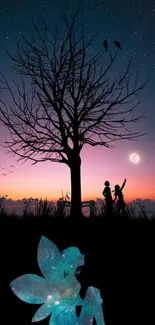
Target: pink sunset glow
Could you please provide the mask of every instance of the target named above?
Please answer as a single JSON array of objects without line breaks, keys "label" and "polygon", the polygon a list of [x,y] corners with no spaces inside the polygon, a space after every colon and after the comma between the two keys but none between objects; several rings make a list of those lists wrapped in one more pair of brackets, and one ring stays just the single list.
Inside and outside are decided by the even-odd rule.
[{"label": "pink sunset glow", "polygon": [[[115,148],[109,149],[102,147],[93,148],[87,145],[85,145],[81,153],[82,162],[81,173],[82,201],[99,198],[103,198],[102,193],[105,180],[109,180],[112,191],[115,185],[117,184],[121,185],[125,177],[127,182],[123,192],[124,193],[126,202],[128,202],[137,198],[146,199],[148,198],[154,200],[155,198],[155,191],[154,189],[155,183],[154,162],[150,158],[152,154],[152,146],[148,144],[144,149],[142,145],[143,139],[135,142],[129,141],[124,141],[116,143]],[[36,198],[43,198],[47,197],[48,200],[56,200],[60,198],[63,189],[63,193],[70,192],[70,172],[69,167],[63,164],[46,162],[37,164],[32,166],[30,160],[23,164],[16,161],[18,157],[12,157],[12,154],[6,154],[6,149],[0,147],[0,173],[1,185],[0,196],[6,194],[14,200],[31,197]],[[137,152],[140,157],[140,162],[136,164],[131,164],[129,157],[132,152]],[[7,134],[6,130],[7,129],[1,128],[1,138],[4,138],[4,134]],[[3,173],[8,174],[4,176]]]}]

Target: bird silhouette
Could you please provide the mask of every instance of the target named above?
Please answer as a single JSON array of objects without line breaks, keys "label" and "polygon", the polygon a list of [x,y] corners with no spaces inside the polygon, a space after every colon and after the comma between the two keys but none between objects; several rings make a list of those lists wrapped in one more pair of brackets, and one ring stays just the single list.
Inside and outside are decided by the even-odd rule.
[{"label": "bird silhouette", "polygon": [[114,42],[117,48],[118,47],[121,51],[122,49],[121,45],[118,41],[114,41]]},{"label": "bird silhouette", "polygon": [[3,173],[4,176],[8,175],[4,173]]},{"label": "bird silhouette", "polygon": [[104,40],[103,45],[106,51],[108,50],[108,44],[107,40]]},{"label": "bird silhouette", "polygon": [[14,168],[13,164],[12,166],[11,164],[10,166]]},{"label": "bird silhouette", "polygon": [[13,173],[13,171],[8,171],[11,173]]}]

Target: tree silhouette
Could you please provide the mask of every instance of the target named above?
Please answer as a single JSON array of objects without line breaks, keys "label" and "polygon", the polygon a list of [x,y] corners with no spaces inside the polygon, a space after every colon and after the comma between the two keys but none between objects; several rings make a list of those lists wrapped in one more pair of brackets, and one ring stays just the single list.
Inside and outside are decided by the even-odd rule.
[{"label": "tree silhouette", "polygon": [[[52,34],[44,21],[39,26],[32,20],[32,32],[29,39],[23,35],[21,41],[17,43],[17,52],[14,56],[7,52],[13,63],[13,67],[21,77],[21,83],[14,82],[14,86],[10,86],[4,74],[2,74],[0,103],[0,120],[9,128],[11,140],[6,140],[3,145],[25,162],[30,159],[33,164],[46,161],[64,163],[70,168],[71,176],[71,215],[78,218],[82,215],[81,206],[81,160],[80,153],[84,145],[111,147],[111,143],[117,140],[128,139],[134,139],[143,134],[128,130],[127,127],[130,123],[139,121],[144,115],[136,117],[131,115],[135,110],[139,103],[135,103],[135,97],[144,87],[146,82],[138,86],[139,73],[134,77],[129,74],[132,58],[129,62],[125,72],[112,82],[108,74],[112,67],[119,52],[118,47],[114,53],[106,51],[101,44],[102,49],[94,54],[92,50],[92,45],[96,38],[94,35],[88,40],[84,27],[79,24],[78,20],[79,8],[69,18],[64,14],[62,18],[65,25],[64,35],[61,44],[57,23],[55,26],[55,30]],[[7,104],[2,95],[5,90],[11,95],[12,104]]]}]

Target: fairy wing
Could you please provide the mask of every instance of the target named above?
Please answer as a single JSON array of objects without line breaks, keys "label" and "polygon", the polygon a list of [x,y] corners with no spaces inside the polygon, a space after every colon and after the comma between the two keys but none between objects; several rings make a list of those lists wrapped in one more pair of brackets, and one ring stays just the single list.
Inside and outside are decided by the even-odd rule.
[{"label": "fairy wing", "polygon": [[44,295],[44,288],[47,288],[46,281],[45,279],[35,274],[27,274],[23,275],[14,280],[9,284],[14,293],[18,298],[27,303],[34,304],[40,304],[44,303],[44,300],[46,295]]},{"label": "fairy wing", "polygon": [[60,252],[56,245],[50,240],[43,236],[42,236],[39,243],[38,248],[37,256],[38,264],[42,274],[45,278],[48,278],[56,268],[56,267],[61,256]]}]

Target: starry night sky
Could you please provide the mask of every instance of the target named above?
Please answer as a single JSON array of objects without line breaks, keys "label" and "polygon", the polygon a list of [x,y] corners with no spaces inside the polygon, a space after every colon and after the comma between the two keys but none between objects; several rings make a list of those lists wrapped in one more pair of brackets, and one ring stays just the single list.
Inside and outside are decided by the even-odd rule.
[{"label": "starry night sky", "polygon": [[[154,91],[155,83],[155,1],[131,0],[124,1],[106,0],[80,0],[80,21],[85,24],[86,30],[90,36],[98,31],[99,35],[93,50],[94,52],[100,50],[104,39],[108,40],[109,46],[113,51],[114,47],[113,41],[118,40],[121,44],[123,49],[118,56],[113,73],[114,74],[126,67],[131,56],[133,57],[132,72],[134,75],[136,69],[140,69],[140,84],[149,77],[149,82],[139,96],[141,104],[136,112],[146,114],[148,118],[132,126],[133,131],[147,132],[148,134],[134,142],[128,141],[118,142],[115,149],[107,149],[103,147],[93,148],[85,145],[81,154],[82,160],[82,199],[84,200],[98,197],[102,197],[102,191],[106,178],[110,181],[112,189],[116,183],[121,184],[126,176],[127,184],[124,193],[127,200],[134,199],[138,197],[155,199],[155,166],[154,162],[155,158],[155,95]],[[59,15],[65,11],[69,14],[76,9],[76,1],[66,0],[49,1],[48,0],[38,1],[34,0],[28,1],[1,0],[0,5],[0,69],[6,76],[10,80],[15,76],[10,67],[12,63],[6,54],[6,48],[15,55],[16,43],[20,38],[22,32],[28,36],[28,30],[31,26],[31,18],[39,19],[40,18],[46,21],[51,30],[54,25],[55,19],[62,31],[62,21]],[[70,173],[68,167],[64,165],[53,163],[38,164],[32,167],[30,162],[22,165],[16,163],[16,158],[5,154],[6,150],[0,147],[0,165],[6,169],[0,170],[1,186],[1,195],[5,194],[14,199],[25,197],[47,197],[50,199],[56,199],[60,197],[62,189],[70,191]],[[140,155],[140,160],[139,164],[134,165],[129,162],[129,153],[136,152]],[[0,137],[2,141],[7,132],[6,128],[0,123]],[[9,174],[10,164],[15,164],[14,173]],[[49,173],[52,180],[49,183]],[[4,177],[3,172],[5,171],[7,175]]]}]

